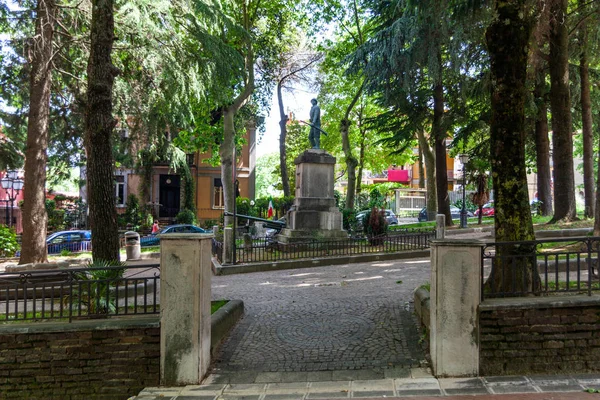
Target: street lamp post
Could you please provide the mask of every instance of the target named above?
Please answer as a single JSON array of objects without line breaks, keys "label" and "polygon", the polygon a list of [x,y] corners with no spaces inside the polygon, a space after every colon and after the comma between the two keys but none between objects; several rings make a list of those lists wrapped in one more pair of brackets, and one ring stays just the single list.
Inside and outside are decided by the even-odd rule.
[{"label": "street lamp post", "polygon": [[463,167],[462,174],[463,174],[462,195],[462,208],[460,214],[460,228],[467,228],[467,221],[466,198],[466,165],[469,158],[467,154],[461,154],[459,157]]},{"label": "street lamp post", "polygon": [[[6,202],[6,217],[8,226],[12,226],[12,212],[14,204],[14,201],[18,195],[24,184],[23,180],[18,177],[18,172],[13,170],[6,173],[6,174],[0,181],[2,188],[6,190],[8,198]],[[8,208],[8,202],[10,202],[10,215]]]}]

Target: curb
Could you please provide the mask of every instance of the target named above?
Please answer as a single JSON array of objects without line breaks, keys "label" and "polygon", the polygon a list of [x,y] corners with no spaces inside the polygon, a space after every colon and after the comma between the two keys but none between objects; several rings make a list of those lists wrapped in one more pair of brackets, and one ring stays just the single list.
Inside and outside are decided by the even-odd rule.
[{"label": "curb", "polygon": [[472,233],[493,232],[494,228],[493,224],[489,226],[485,226],[469,228],[463,228],[465,229],[458,228],[446,229],[445,234],[451,236],[451,235],[466,234]]},{"label": "curb", "polygon": [[584,237],[588,235],[593,232],[593,228],[577,228],[575,229],[548,230],[542,230],[534,231],[535,237],[536,239],[541,238],[553,238],[576,237]]},{"label": "curb", "polygon": [[417,287],[414,292],[414,307],[415,313],[421,325],[426,328],[426,332],[428,332],[430,328],[430,292],[426,289],[422,287]]},{"label": "curb", "polygon": [[231,265],[222,266],[214,256],[212,262],[213,271],[215,275],[228,275],[244,273],[276,271],[280,270],[295,269],[347,264],[365,262],[392,260],[430,257],[430,249],[425,250],[415,251],[400,253],[379,253],[359,255],[297,260],[281,261],[266,263]]},{"label": "curb", "polygon": [[212,356],[215,356],[217,349],[222,342],[244,313],[244,305],[242,300],[231,300],[222,307],[218,309],[215,313],[211,315],[211,343],[210,350]]}]

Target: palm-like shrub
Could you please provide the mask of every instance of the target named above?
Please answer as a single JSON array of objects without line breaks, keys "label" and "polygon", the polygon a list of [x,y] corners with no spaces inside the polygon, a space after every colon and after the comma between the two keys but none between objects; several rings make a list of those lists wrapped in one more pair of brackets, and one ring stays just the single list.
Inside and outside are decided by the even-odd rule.
[{"label": "palm-like shrub", "polygon": [[117,307],[116,296],[112,289],[118,281],[122,279],[124,272],[124,268],[113,268],[116,267],[122,267],[126,264],[119,262],[93,261],[95,262],[88,264],[88,270],[74,273],[74,282],[72,292],[63,297],[63,303],[67,308],[71,302],[73,309],[85,309],[88,315],[102,315],[115,314]]}]

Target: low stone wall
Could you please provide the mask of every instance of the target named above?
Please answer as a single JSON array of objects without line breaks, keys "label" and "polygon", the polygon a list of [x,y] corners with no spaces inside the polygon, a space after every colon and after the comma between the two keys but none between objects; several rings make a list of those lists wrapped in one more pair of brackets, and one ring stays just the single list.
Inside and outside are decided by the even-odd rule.
[{"label": "low stone wall", "polygon": [[512,375],[538,373],[550,374],[557,373],[600,372],[600,300],[599,296],[564,296],[559,297],[504,299],[490,299],[480,304],[480,375]]},{"label": "low stone wall", "polygon": [[0,398],[47,398],[71,400],[80,399],[109,399],[122,400],[137,393],[146,386],[158,386],[160,371],[160,325],[157,317],[135,317],[135,318],[86,321],[79,321],[69,324],[57,322],[7,325],[0,327]]},{"label": "low stone wall", "polygon": [[211,315],[211,355],[215,356],[219,347],[231,330],[237,323],[244,313],[244,303],[240,300],[231,300]]}]

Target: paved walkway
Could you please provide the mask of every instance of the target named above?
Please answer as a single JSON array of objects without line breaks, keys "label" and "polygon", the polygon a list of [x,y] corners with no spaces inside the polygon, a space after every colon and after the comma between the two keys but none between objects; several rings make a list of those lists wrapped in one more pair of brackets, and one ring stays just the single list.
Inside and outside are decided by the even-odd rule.
[{"label": "paved walkway", "polygon": [[275,372],[323,372],[331,377],[331,371],[365,371],[363,379],[387,378],[385,370],[398,371],[396,377],[404,376],[409,368],[425,365],[425,353],[419,344],[420,336],[412,310],[412,290],[429,280],[429,259],[414,260],[375,262],[304,269],[213,277],[213,299],[243,299],[245,307],[245,315],[232,332],[213,362],[213,374],[218,375],[226,382],[243,383],[255,383],[258,373]]},{"label": "paved walkway", "polygon": [[526,376],[449,379],[436,379],[432,377],[372,380],[278,383],[248,384],[209,384],[197,386],[188,386],[181,388],[147,388],[137,396],[135,400],[157,400],[162,399],[185,400],[288,400],[332,399],[347,398],[390,398],[420,400],[430,400],[442,397],[455,400],[553,400],[600,399],[600,394],[585,393],[586,389],[600,389],[600,375],[586,375],[570,376]]}]

